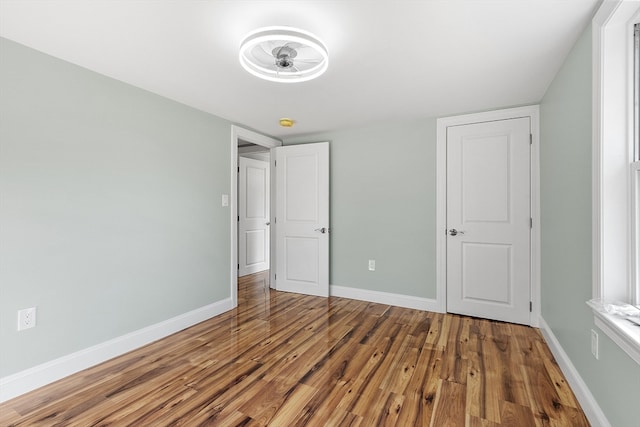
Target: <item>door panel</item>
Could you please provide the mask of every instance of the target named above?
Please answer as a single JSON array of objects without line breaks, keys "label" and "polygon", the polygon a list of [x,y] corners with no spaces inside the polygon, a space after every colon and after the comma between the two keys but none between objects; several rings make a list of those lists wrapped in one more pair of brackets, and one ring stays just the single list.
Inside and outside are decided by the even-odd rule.
[{"label": "door panel", "polygon": [[287,261],[286,265],[285,280],[301,282],[305,282],[310,284],[314,284],[318,283],[318,267],[317,263],[308,261],[318,259],[319,253],[319,238],[311,237],[313,238],[287,237],[285,240],[285,257]]},{"label": "door panel", "polygon": [[[462,281],[463,300],[468,301],[490,302],[507,304],[511,301],[510,290],[512,286],[509,268],[511,261],[511,245],[463,243],[462,271],[466,274]],[[488,270],[487,266],[495,266]]]},{"label": "door panel", "polygon": [[246,266],[254,266],[260,263],[265,263],[267,259],[266,242],[267,233],[263,230],[250,230],[245,233],[246,239]]},{"label": "door panel", "polygon": [[[525,324],[529,324],[530,273],[530,118],[513,119],[448,127],[447,132],[447,243],[447,311],[457,313]],[[457,230],[458,234],[452,235],[451,229]]]},{"label": "door panel", "polygon": [[239,200],[238,207],[239,222],[238,227],[238,275],[242,276],[269,269],[269,260],[270,242],[269,238],[270,208],[270,179],[269,162],[241,157],[239,163],[238,195]]},{"label": "door panel", "polygon": [[296,155],[288,156],[282,167],[286,177],[286,188],[284,196],[286,203],[286,220],[290,222],[305,223],[314,223],[318,222],[319,213],[318,208],[318,176],[319,172],[318,165],[318,156],[313,152],[312,154]]},{"label": "door panel", "polygon": [[317,143],[279,147],[275,148],[276,162],[276,266],[276,289],[286,291],[322,296],[328,296],[329,224],[329,152],[328,143]]},{"label": "door panel", "polygon": [[[462,178],[463,222],[509,222],[509,183],[510,179],[509,172],[509,139],[505,136],[495,136],[491,138],[466,138],[462,140],[462,159],[463,163]],[[486,192],[487,188],[492,190]]]}]

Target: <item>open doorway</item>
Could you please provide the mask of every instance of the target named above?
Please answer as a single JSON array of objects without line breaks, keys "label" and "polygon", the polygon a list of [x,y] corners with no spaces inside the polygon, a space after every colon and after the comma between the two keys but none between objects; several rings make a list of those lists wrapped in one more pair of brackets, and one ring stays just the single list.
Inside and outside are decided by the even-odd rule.
[{"label": "open doorway", "polygon": [[[282,145],[281,141],[257,133],[234,125],[232,129],[231,148],[231,192],[230,199],[231,245],[230,288],[233,307],[237,306],[238,292],[238,283],[240,260],[239,251],[240,247],[239,236],[240,209],[239,202],[239,177],[240,159],[245,159],[242,163],[249,163],[253,160],[268,162],[268,172],[269,190],[268,195],[264,195],[263,205],[268,207],[268,218],[273,210],[274,181],[273,176],[271,149]],[[263,217],[264,231],[256,231],[252,234],[254,249],[260,245],[260,233],[264,233],[262,238],[268,238],[268,244],[264,250],[268,260],[265,264],[257,265],[259,269],[268,266],[268,283],[274,283],[272,266],[275,260],[274,240],[273,236],[274,228],[271,224],[267,225],[265,223],[270,222]],[[260,257],[259,252],[248,252],[246,247],[242,247],[245,266],[255,264]],[[261,172],[257,169],[251,171],[253,184],[260,181],[258,176]],[[251,216],[259,210],[256,206],[249,207]],[[243,274],[251,271],[244,269]],[[247,252],[249,254],[248,261],[246,258]]]},{"label": "open doorway", "polygon": [[[277,290],[329,297],[329,142],[323,142],[294,145],[283,147],[281,141],[232,125],[231,166],[231,237],[231,265],[230,276],[232,305],[236,308],[238,301],[238,191],[239,145],[253,144],[270,149],[270,211],[273,221],[269,227],[269,285]],[[279,274],[276,282],[276,269]],[[278,166],[276,174],[276,161]]]}]

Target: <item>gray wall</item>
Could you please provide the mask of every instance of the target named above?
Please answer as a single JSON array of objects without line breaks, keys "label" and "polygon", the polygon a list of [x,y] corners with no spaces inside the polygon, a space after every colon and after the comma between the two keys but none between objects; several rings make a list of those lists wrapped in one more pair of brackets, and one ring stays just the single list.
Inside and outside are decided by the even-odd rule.
[{"label": "gray wall", "polygon": [[[640,400],[640,367],[601,332],[594,326],[592,310],[584,303],[591,298],[592,283],[591,240],[591,161],[592,133],[591,32],[589,27],[582,35],[541,101],[541,170],[542,260],[542,315],[588,386],[613,426],[640,426],[638,407]],[[590,353],[590,329],[599,331],[600,347],[600,359],[596,360]]]},{"label": "gray wall", "polygon": [[[2,377],[229,297],[229,210],[220,206],[220,194],[229,192],[230,124],[215,117],[29,49],[5,39],[0,39],[0,373]],[[16,333],[17,310],[33,306],[38,307],[38,326],[32,329]]]},{"label": "gray wall", "polygon": [[[330,141],[331,194],[330,201],[331,240],[330,283],[334,285],[436,299],[436,264],[435,229],[436,199],[436,135],[435,118],[418,121],[390,122],[357,129],[338,131],[285,139],[283,144]],[[376,259],[376,272],[368,271],[368,259]]]}]

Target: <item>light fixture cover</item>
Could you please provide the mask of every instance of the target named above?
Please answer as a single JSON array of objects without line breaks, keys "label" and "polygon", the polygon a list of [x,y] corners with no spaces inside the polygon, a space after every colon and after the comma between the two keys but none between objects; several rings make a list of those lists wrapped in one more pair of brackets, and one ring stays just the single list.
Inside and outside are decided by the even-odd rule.
[{"label": "light fixture cover", "polygon": [[293,119],[287,118],[281,118],[279,121],[280,126],[289,128],[293,126],[295,122]]},{"label": "light fixture cover", "polygon": [[328,66],[328,53],[323,43],[315,36],[305,31],[289,27],[266,27],[254,31],[248,34],[241,43],[239,58],[241,64],[249,73],[266,80],[278,82],[301,82],[310,80],[319,76],[325,72]]}]

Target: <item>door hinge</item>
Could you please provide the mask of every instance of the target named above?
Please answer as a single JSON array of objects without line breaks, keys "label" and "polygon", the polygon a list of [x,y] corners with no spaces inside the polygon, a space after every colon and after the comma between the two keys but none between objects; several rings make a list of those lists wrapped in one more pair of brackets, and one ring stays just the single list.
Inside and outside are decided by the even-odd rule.
[{"label": "door hinge", "polygon": [[277,274],[274,274],[274,280],[277,280]]},{"label": "door hinge", "polygon": [[240,266],[239,263],[237,268],[239,269]]},{"label": "door hinge", "polygon": [[277,223],[277,217],[274,217],[274,224]]},{"label": "door hinge", "polygon": [[534,135],[530,134],[530,145],[534,144],[533,143],[533,136]]},{"label": "door hinge", "polygon": [[532,312],[532,302],[531,300],[529,306],[530,312]]},{"label": "door hinge", "polygon": [[274,167],[278,166],[277,165],[277,161],[275,159],[274,161]]},{"label": "door hinge", "polygon": [[533,220],[534,219],[530,218],[530,229],[534,228],[533,227]]},{"label": "door hinge", "polygon": [[238,215],[237,220],[239,223],[239,217]]},{"label": "door hinge", "polygon": [[240,169],[238,165],[237,172],[240,173]]}]

